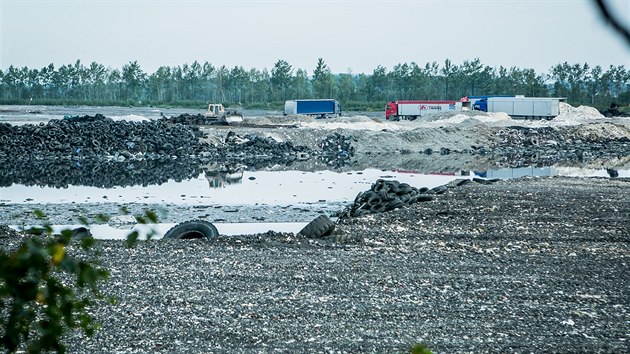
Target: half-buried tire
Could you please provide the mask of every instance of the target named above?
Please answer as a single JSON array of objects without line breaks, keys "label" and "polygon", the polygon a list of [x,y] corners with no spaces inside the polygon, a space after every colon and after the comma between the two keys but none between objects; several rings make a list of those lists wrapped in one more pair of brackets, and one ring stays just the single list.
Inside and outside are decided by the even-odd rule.
[{"label": "half-buried tire", "polygon": [[331,234],[334,230],[335,226],[333,222],[325,215],[320,215],[305,226],[298,234],[302,235],[308,238],[317,238],[327,236]]},{"label": "half-buried tire", "polygon": [[207,238],[211,238],[219,236],[217,228],[211,223],[207,221],[201,220],[191,220],[179,224],[173,227],[164,235],[164,239],[190,239]]}]

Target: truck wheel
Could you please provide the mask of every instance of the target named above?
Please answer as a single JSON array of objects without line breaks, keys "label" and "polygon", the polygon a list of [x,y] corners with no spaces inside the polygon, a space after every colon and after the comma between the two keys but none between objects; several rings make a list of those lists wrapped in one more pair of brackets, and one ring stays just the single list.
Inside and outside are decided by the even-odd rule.
[{"label": "truck wheel", "polygon": [[170,229],[164,236],[164,239],[190,239],[207,238],[211,238],[219,236],[217,228],[211,223],[207,221],[201,220],[191,220],[179,224]]},{"label": "truck wheel", "polygon": [[322,214],[313,220],[302,229],[298,234],[304,236],[308,238],[317,238],[329,235],[334,231],[335,225],[327,216]]}]

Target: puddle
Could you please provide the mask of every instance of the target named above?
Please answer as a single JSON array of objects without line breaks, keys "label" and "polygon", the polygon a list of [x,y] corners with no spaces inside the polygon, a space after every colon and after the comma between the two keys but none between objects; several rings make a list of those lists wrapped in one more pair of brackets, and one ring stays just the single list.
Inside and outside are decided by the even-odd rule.
[{"label": "puddle", "polygon": [[[137,224],[122,228],[113,226],[108,224],[90,225],[89,229],[95,239],[110,240],[125,240],[131,232],[137,231],[139,235],[139,239],[147,239],[148,234],[152,234],[151,239],[161,239],[167,231],[176,225],[175,223],[161,223],[157,224]],[[281,223],[213,223],[216,227],[220,235],[230,236],[263,233],[268,231],[297,233],[308,223],[304,222],[285,222]],[[62,230],[78,228],[84,226],[77,224],[75,225],[52,225],[53,233],[61,233]],[[21,226],[12,225],[10,227],[18,231],[30,228]]]},{"label": "puddle", "polygon": [[[0,188],[0,203],[11,204],[109,203],[135,203],[185,205],[220,205],[224,206],[247,205],[304,205],[316,203],[331,203],[352,201],[358,193],[366,190],[379,178],[396,180],[407,183],[418,188],[425,187],[430,188],[447,183],[458,178],[482,177],[507,179],[531,176],[610,177],[610,172],[605,169],[594,169],[559,167],[523,167],[515,168],[494,169],[483,171],[462,171],[446,174],[420,174],[413,171],[384,171],[376,169],[348,172],[321,171],[317,172],[289,171],[268,171],[244,172],[222,175],[203,173],[195,178],[177,181],[173,180],[157,185],[142,185],[107,188],[70,185],[60,188],[14,184]],[[630,170],[617,170],[617,177],[630,177]]]},{"label": "puddle", "polygon": [[353,199],[359,192],[367,190],[378,178],[393,179],[418,187],[434,187],[463,176],[453,174],[427,175],[404,171],[383,171],[375,169],[341,173],[332,171],[307,172],[297,171],[266,171],[250,172],[222,177],[219,181],[216,175],[201,174],[196,178],[179,181],[170,180],[160,185],[136,186],[105,188],[70,185],[66,188],[14,185],[0,188],[0,202],[19,204],[99,203],[128,203],[132,202],[145,203],[166,203],[176,205],[283,205],[290,204],[294,205],[324,202],[345,202]]}]

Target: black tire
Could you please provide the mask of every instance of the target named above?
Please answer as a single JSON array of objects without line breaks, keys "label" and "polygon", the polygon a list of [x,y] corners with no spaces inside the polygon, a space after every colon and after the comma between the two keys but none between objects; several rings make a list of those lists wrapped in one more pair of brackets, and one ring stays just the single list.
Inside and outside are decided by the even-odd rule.
[{"label": "black tire", "polygon": [[415,196],[416,194],[409,193],[409,194],[402,195],[398,197],[405,205],[408,205],[410,200],[411,200],[416,197]]},{"label": "black tire", "polygon": [[458,186],[462,186],[469,183],[471,183],[473,182],[469,179],[459,179],[455,181],[455,185]]},{"label": "black tire", "polygon": [[395,198],[386,204],[384,209],[386,210],[384,211],[389,211],[398,208],[402,207],[406,204],[403,201],[398,198]]},{"label": "black tire", "polygon": [[397,195],[400,196],[410,193],[414,190],[413,189],[409,184],[405,183],[400,183],[396,192]]},{"label": "black tire", "polygon": [[417,190],[418,193],[423,194],[428,192],[431,190],[427,187],[422,187]]},{"label": "black tire", "polygon": [[441,194],[445,193],[448,189],[448,187],[441,185],[442,186],[438,186],[431,189],[428,193],[437,194]]},{"label": "black tire", "polygon": [[354,243],[361,242],[363,241],[363,237],[361,236],[344,233],[340,233],[342,234],[335,234],[327,236],[322,238],[322,240],[327,241],[333,243],[337,243],[341,244],[348,243]]},{"label": "black tire", "polygon": [[75,238],[81,238],[92,237],[91,230],[84,227],[79,227],[72,230],[72,237]]},{"label": "black tire", "polygon": [[304,236],[308,238],[318,238],[330,235],[334,231],[335,225],[327,216],[322,214],[313,220],[302,229],[298,234]]},{"label": "black tire", "polygon": [[381,203],[371,207],[371,209],[370,209],[372,213],[382,213],[386,211],[387,211],[386,208],[387,205],[385,203]]},{"label": "black tire", "polygon": [[387,181],[386,181],[382,179],[379,179],[372,185],[371,190],[378,193],[381,190],[386,187]]},{"label": "black tire", "polygon": [[495,183],[501,180],[500,178],[485,179],[481,178],[473,178],[473,181],[482,184],[487,185]]},{"label": "black tire", "polygon": [[434,195],[430,194],[420,194],[414,197],[416,202],[420,202],[431,201],[434,199]]},{"label": "black tire", "polygon": [[217,228],[211,223],[207,221],[201,220],[191,220],[179,224],[173,227],[164,235],[164,239],[190,239],[207,238],[211,238],[219,236]]},{"label": "black tire", "polygon": [[386,187],[386,188],[381,189],[378,194],[380,197],[382,201],[387,201],[392,199],[397,196],[396,195],[395,192],[390,189]]},{"label": "black tire", "polygon": [[382,200],[380,196],[376,195],[375,195],[368,199],[367,201],[367,205],[370,205],[368,206],[373,207],[382,203]]}]

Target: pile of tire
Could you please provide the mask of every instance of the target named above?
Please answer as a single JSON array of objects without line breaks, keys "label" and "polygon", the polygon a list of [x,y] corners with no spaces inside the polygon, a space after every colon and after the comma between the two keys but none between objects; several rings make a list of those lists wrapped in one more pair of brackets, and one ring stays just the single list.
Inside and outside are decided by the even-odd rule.
[{"label": "pile of tire", "polygon": [[179,124],[169,124],[162,120],[137,122],[117,121],[98,114],[94,116],[68,117],[64,119],[52,119],[48,123],[30,124],[15,126],[5,123],[0,123],[0,159],[26,160],[75,158],[80,159],[104,159],[110,156],[123,157],[127,159],[160,159],[176,157],[181,158],[198,154],[207,148],[198,140],[205,135],[197,127]]},{"label": "pile of tire", "polygon": [[359,217],[365,215],[386,212],[398,208],[408,206],[417,202],[430,201],[434,199],[435,194],[443,193],[444,190],[438,188],[430,189],[426,187],[418,188],[409,185],[395,180],[390,180],[378,179],[369,190],[359,193],[352,204],[343,211],[340,216],[355,217]]},{"label": "pile of tire", "polygon": [[171,123],[176,123],[188,125],[227,125],[227,123],[219,121],[217,118],[213,118],[207,117],[201,114],[195,114],[197,115],[189,114],[182,114],[178,116],[164,117],[160,118]]},{"label": "pile of tire", "polygon": [[230,130],[226,137],[224,144],[216,148],[216,153],[219,157],[216,162],[240,163],[250,168],[260,168],[277,164],[288,165],[297,160],[305,160],[310,157],[311,151],[307,146],[295,145],[290,141],[277,141],[271,137],[262,137],[255,134],[248,134],[241,136]]},{"label": "pile of tire", "polygon": [[346,136],[339,133],[335,133],[326,137],[326,138],[319,142],[319,146],[322,150],[322,154],[326,156],[333,156],[337,158],[344,159],[351,158],[354,154],[355,148],[351,144],[353,140],[354,140],[352,136]]},{"label": "pile of tire", "polygon": [[318,157],[322,162],[331,167],[338,168],[352,164],[351,160],[354,155],[355,149],[351,144],[355,139],[351,136],[347,136],[337,133],[328,136],[319,142],[318,146],[322,149]]}]

